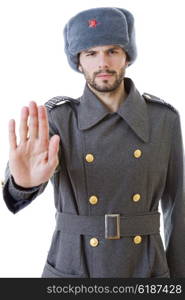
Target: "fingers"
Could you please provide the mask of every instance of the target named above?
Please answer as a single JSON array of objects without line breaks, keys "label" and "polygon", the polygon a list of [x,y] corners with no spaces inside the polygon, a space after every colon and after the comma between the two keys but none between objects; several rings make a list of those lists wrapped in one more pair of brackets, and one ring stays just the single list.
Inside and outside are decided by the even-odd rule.
[{"label": "fingers", "polygon": [[[20,138],[23,142],[27,140],[28,134],[31,141],[32,140],[39,138],[42,145],[47,145],[49,141],[49,128],[46,109],[45,106],[37,106],[36,102],[32,101],[29,104],[29,108],[27,107],[23,107],[21,113],[20,135]],[[28,116],[29,118],[29,128],[27,124],[28,120]]]},{"label": "fingers", "polygon": [[11,119],[9,122],[9,140],[10,150],[15,150],[17,146],[17,140],[15,130],[15,120]]},{"label": "fingers", "polygon": [[38,134],[40,141],[42,145],[48,145],[49,141],[49,127],[46,108],[45,106],[39,106],[38,109],[39,123],[39,127]]},{"label": "fingers", "polygon": [[29,114],[29,110],[28,107],[23,107],[21,111],[21,118],[19,130],[20,140],[20,142],[25,142],[27,139],[28,131],[28,127],[27,123]]},{"label": "fingers", "polygon": [[38,111],[37,104],[33,101],[32,100],[29,104],[29,118],[30,116],[29,121],[29,136],[31,140],[34,139],[36,139],[38,136]]},{"label": "fingers", "polygon": [[[32,101],[29,103],[29,107],[23,107],[21,111],[20,125],[19,127],[20,143],[22,143],[26,142],[28,138],[33,141],[39,138],[41,145],[45,147],[48,147],[49,139],[49,126],[48,122],[47,113],[45,106],[37,106],[36,102]],[[11,147],[12,148],[16,148],[17,146],[17,139],[15,131],[15,122],[12,118],[9,123],[9,139]],[[28,124],[28,117],[29,119],[29,127]]]}]

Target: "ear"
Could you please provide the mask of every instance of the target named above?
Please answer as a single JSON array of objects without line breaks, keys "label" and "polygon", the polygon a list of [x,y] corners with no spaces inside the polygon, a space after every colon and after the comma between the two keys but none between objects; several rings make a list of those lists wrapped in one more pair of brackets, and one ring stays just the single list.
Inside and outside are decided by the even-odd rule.
[{"label": "ear", "polygon": [[79,71],[82,72],[82,68],[80,64],[78,66]]},{"label": "ear", "polygon": [[80,62],[80,54],[82,53],[78,53],[78,70],[81,72],[83,72]]}]

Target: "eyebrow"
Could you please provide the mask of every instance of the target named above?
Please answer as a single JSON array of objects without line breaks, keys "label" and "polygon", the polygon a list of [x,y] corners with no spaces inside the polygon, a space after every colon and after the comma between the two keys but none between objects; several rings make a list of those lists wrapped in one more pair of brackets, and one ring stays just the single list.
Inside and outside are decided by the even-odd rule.
[{"label": "eyebrow", "polygon": [[[106,51],[114,50],[118,50],[122,48],[120,47],[112,46],[114,47],[111,47],[105,50]],[[86,50],[84,50],[84,53],[95,52],[97,52],[97,50],[94,50],[90,48]]]}]

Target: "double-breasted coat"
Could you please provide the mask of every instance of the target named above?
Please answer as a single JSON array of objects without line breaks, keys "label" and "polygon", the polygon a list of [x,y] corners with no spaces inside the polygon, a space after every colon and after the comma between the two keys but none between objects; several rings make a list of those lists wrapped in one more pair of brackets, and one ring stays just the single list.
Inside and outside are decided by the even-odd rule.
[{"label": "double-breasted coat", "polygon": [[[185,205],[183,145],[179,112],[169,104],[154,96],[147,94],[141,95],[130,78],[125,78],[125,88],[128,94],[126,100],[121,104],[116,112],[110,112],[107,108],[86,85],[82,97],[75,99],[67,97],[54,97],[45,104],[48,112],[50,135],[59,134],[61,138],[59,157],[60,162],[51,179],[54,190],[54,198],[56,209],[56,228],[53,235],[42,277],[118,277],[122,278],[141,277],[185,277]],[[45,189],[47,182],[39,186],[28,189],[24,189],[16,185],[7,164],[3,192],[5,203],[14,214],[29,204]],[[164,225],[165,247],[160,234],[160,224],[159,202],[161,202]]]}]

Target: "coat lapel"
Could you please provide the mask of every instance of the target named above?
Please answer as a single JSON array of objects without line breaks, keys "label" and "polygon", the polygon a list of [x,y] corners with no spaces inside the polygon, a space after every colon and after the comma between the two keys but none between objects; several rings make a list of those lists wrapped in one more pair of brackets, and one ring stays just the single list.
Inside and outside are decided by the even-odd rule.
[{"label": "coat lapel", "polygon": [[[117,111],[118,114],[126,121],[129,126],[136,134],[140,138],[145,142],[148,142],[149,136],[149,122],[147,109],[147,105],[143,97],[140,95],[131,79],[127,78],[124,78],[125,84],[125,88],[128,94],[127,98],[121,104]],[[96,124],[102,120],[106,116],[111,113],[110,112],[107,107],[97,97],[89,88],[87,84],[86,84],[83,95],[80,100],[80,104],[78,108],[78,121],[80,130],[84,130],[88,129]]]}]

